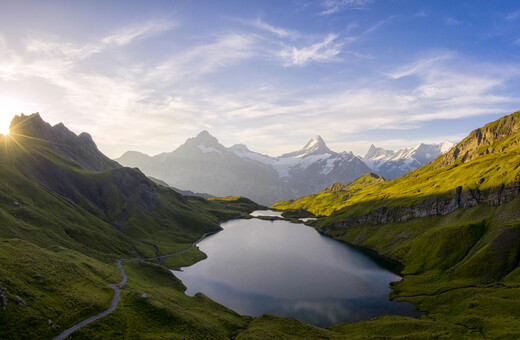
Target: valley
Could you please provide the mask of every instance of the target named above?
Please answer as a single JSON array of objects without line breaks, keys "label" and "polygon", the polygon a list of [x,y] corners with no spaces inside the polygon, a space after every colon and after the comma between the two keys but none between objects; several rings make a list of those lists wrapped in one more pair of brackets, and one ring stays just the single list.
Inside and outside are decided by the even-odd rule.
[{"label": "valley", "polygon": [[[432,162],[399,178],[388,181],[376,174],[368,173],[349,183],[336,183],[313,195],[274,204],[278,216],[271,217],[260,212],[250,221],[249,213],[266,208],[240,196],[204,198],[197,196],[184,196],[169,188],[151,181],[137,169],[125,168],[105,157],[86,134],[76,135],[62,125],[50,126],[37,114],[14,118],[11,135],[2,138],[2,215],[0,241],[2,310],[0,336],[18,338],[55,337],[72,327],[69,338],[142,337],[234,338],[238,339],[284,337],[352,338],[383,337],[511,338],[520,332],[515,316],[520,305],[520,285],[518,281],[520,200],[517,169],[519,165],[520,112],[516,112],[472,132],[468,137]],[[228,256],[245,259],[255,248],[244,240],[258,238],[242,235],[231,243],[245,242],[241,255],[219,255],[205,246],[230,248],[219,243],[220,234],[200,242],[201,238],[218,230],[220,222],[237,217],[243,218],[226,224],[247,233],[256,230],[247,226],[255,220],[272,240],[259,241],[260,246],[288,239],[308,227],[276,220],[286,218],[294,222],[314,216],[305,222],[321,233],[352,246],[376,260],[371,266],[391,262],[403,278],[394,275],[382,285],[382,299],[391,305],[412,306],[406,311],[393,310],[364,316],[361,305],[356,302],[357,319],[330,319],[325,322],[300,309],[295,315],[276,308],[271,312],[244,310],[229,303],[230,310],[197,291],[207,291],[209,296],[219,301],[212,288],[196,286],[207,280],[195,275],[195,281],[190,281],[190,271],[206,266],[230,279],[229,265],[218,269],[217,262]],[[271,248],[272,253],[250,257],[265,259],[272,255],[278,265],[284,266],[282,259],[303,259],[307,256],[321,264],[313,270],[320,271],[350,256],[344,254],[318,260],[327,247],[323,245],[314,247],[300,236],[294,236],[295,248],[283,254]],[[316,293],[329,291],[341,299],[342,281],[335,277],[336,288],[316,289],[317,283],[312,285]],[[241,303],[248,300],[242,293],[256,284],[247,284],[239,290]],[[253,296],[270,285],[258,280]],[[296,257],[299,242],[303,242],[308,248]],[[249,263],[248,268],[261,267],[269,262]],[[296,264],[286,268],[312,268],[306,264]],[[286,279],[306,282],[293,274]],[[177,275],[169,269],[187,268]],[[296,287],[295,283],[286,283],[280,287]],[[291,233],[277,236],[283,229]]]},{"label": "valley", "polygon": [[520,1],[491,1],[323,0],[311,1],[113,0],[109,1],[1,0],[0,5],[0,340],[181,339],[185,340],[446,339],[520,339]]}]

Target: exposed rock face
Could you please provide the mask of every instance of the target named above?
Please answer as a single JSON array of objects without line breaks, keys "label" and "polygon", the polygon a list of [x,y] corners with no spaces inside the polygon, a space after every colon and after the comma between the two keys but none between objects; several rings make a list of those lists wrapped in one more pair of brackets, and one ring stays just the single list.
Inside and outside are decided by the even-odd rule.
[{"label": "exposed rock face", "polygon": [[462,163],[468,162],[481,155],[489,154],[504,150],[518,144],[520,140],[514,140],[508,141],[507,145],[495,146],[492,144],[507,137],[511,136],[520,131],[520,111],[518,111],[473,131],[462,141],[445,154],[437,167],[449,166],[459,159]]},{"label": "exposed rock face", "polygon": [[6,294],[4,290],[0,288],[0,302],[2,305],[3,311],[5,311],[8,305],[8,299]]},{"label": "exposed rock face", "polygon": [[23,307],[26,307],[27,306],[25,302],[20,296],[16,296],[16,300],[19,305],[19,306]]},{"label": "exposed rock face", "polygon": [[427,199],[419,203],[410,206],[389,208],[385,207],[374,210],[367,214],[359,216],[352,216],[344,221],[321,229],[324,231],[333,228],[345,228],[363,225],[376,225],[394,223],[402,223],[412,219],[436,215],[446,215],[460,208],[466,209],[481,204],[487,204],[496,206],[510,201],[520,195],[520,178],[513,183],[494,188],[490,190],[482,191],[474,189],[464,189],[459,186],[452,193],[451,198],[439,196]]}]

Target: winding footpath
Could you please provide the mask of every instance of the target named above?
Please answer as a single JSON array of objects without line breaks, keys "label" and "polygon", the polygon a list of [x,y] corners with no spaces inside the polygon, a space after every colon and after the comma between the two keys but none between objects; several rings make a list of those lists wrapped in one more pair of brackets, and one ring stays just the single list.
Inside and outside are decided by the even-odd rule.
[{"label": "winding footpath", "polygon": [[[205,238],[210,235],[217,233],[222,230],[220,224],[227,221],[223,221],[219,223],[219,228],[217,231],[209,232],[204,234],[188,248],[179,252],[148,258],[141,258],[119,259],[117,261],[118,267],[120,270],[122,277],[121,282],[109,285],[110,288],[114,289],[115,294],[110,307],[106,310],[94,316],[88,318],[69,328],[57,336],[52,339],[55,340],[62,340],[78,329],[113,312],[116,308],[120,300],[120,289],[127,281],[127,276],[122,265],[122,261],[137,261],[156,260],[185,253],[191,250],[200,242]],[[242,214],[233,219],[244,217]]]}]

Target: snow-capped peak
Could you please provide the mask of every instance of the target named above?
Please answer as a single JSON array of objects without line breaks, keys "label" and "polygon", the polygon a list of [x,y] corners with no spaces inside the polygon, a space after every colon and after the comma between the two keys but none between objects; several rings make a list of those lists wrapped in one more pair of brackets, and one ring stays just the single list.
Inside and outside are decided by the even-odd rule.
[{"label": "snow-capped peak", "polygon": [[452,147],[456,145],[456,144],[451,142],[447,140],[444,140],[440,147],[440,150],[442,154],[447,153]]},{"label": "snow-capped peak", "polygon": [[391,157],[393,156],[395,152],[391,150],[386,150],[380,147],[377,147],[372,144],[366,154],[364,158],[366,159],[381,158],[386,158]]},{"label": "snow-capped peak", "polygon": [[317,135],[317,136],[310,140],[306,144],[302,149],[298,151],[285,154],[281,156],[281,158],[296,157],[304,157],[312,155],[316,155],[331,154],[333,153],[327,146],[325,142],[321,137],[322,136]]}]

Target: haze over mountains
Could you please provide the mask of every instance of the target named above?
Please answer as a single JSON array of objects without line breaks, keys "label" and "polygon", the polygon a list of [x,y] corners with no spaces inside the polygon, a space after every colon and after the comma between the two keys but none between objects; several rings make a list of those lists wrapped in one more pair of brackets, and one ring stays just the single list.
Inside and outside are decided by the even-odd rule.
[{"label": "haze over mountains", "polygon": [[190,138],[182,145],[174,151],[153,156],[134,151],[128,151],[115,161],[125,166],[137,167],[147,175],[163,180],[171,186],[181,189],[207,193],[215,196],[236,195],[246,196],[262,204],[271,204],[280,200],[292,199],[315,193],[336,182],[347,183],[369,172],[375,172],[387,179],[396,178],[429,162],[448,150],[453,144],[448,142],[430,145],[422,144],[414,148],[392,151],[372,146],[364,158],[356,156],[351,152],[335,152],[329,149],[323,139],[319,135],[312,139],[300,150],[284,154],[278,157],[267,156],[250,150],[243,144],[235,144],[227,149],[205,130],[194,138]]}]

